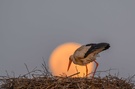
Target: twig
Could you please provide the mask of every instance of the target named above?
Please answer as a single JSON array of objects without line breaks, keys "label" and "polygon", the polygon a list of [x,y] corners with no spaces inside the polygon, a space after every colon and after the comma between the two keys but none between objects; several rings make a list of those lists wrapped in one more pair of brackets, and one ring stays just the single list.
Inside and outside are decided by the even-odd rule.
[{"label": "twig", "polygon": [[12,71],[14,79],[15,77],[15,72],[13,71]]},{"label": "twig", "polygon": [[[33,70],[23,75],[22,74],[22,78],[23,77],[29,74],[29,75],[33,72],[40,71],[41,73],[41,70],[34,70],[38,67],[35,67]],[[20,76],[20,77],[21,77],[21,76]]]},{"label": "twig", "polygon": [[7,77],[10,78],[9,74],[8,73],[6,69],[6,71]]},{"label": "twig", "polygon": [[132,80],[135,76],[135,73],[134,75],[128,78],[128,82],[131,82]]},{"label": "twig", "polygon": [[[48,74],[52,76],[52,75],[48,70],[46,64],[46,63],[43,57],[42,56],[43,62],[42,67],[47,73],[45,74]],[[45,72],[44,71],[44,73],[45,73]]]},{"label": "twig", "polygon": [[[112,70],[117,70],[115,69],[111,69],[110,67],[110,69],[103,71],[96,71],[96,73],[108,72],[109,72],[108,74],[110,75],[110,72]],[[87,75],[89,75],[95,72],[92,72]],[[99,75],[100,75],[100,74],[99,73]]]},{"label": "twig", "polygon": [[78,83],[77,84],[78,88],[81,89]]},{"label": "twig", "polygon": [[25,66],[28,72],[30,79],[31,77],[30,72],[26,64],[24,63]]},{"label": "twig", "polygon": [[67,77],[71,77],[79,74],[81,72],[78,72],[69,76]]},{"label": "twig", "polygon": [[103,71],[95,71],[98,72],[108,72],[109,71],[110,72],[112,70],[117,70],[115,69],[111,69],[110,67],[110,69]]}]

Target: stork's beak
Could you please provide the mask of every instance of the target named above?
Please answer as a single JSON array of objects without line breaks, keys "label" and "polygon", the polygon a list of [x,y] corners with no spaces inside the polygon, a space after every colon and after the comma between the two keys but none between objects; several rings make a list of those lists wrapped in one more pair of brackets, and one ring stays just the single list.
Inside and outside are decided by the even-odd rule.
[{"label": "stork's beak", "polygon": [[67,71],[68,71],[71,65],[72,61],[72,60],[69,59],[69,62]]}]

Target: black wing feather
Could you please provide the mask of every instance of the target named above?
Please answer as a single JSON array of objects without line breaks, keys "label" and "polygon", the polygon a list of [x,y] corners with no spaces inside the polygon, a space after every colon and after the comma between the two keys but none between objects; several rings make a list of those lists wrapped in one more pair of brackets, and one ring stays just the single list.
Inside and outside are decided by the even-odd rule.
[{"label": "black wing feather", "polygon": [[91,53],[94,51],[95,51],[96,44],[94,43],[90,43],[92,44],[86,44],[86,46],[91,46],[85,54],[84,57],[85,58]]},{"label": "black wing feather", "polygon": [[108,43],[102,43],[104,42],[96,44],[94,43],[85,45],[87,46],[91,46],[85,54],[84,57],[85,58],[90,54],[96,50],[101,48],[105,48],[101,51],[106,50],[110,47],[110,44]]}]

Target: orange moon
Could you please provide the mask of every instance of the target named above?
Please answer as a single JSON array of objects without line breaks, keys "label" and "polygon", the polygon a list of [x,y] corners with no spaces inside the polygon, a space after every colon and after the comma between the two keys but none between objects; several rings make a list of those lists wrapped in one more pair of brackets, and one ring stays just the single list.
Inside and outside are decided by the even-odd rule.
[{"label": "orange moon", "polygon": [[[51,71],[54,76],[59,76],[63,74],[67,74],[65,75],[69,76],[78,72],[80,72],[80,74],[73,77],[85,77],[86,71],[86,67],[84,66],[74,65],[76,64],[72,63],[70,68],[68,72],[67,71],[68,64],[69,62],[69,56],[73,54],[76,49],[81,46],[80,44],[72,42],[68,43],[65,43],[55,48],[50,57],[49,63],[49,67]],[[91,73],[93,69],[94,65],[93,63],[89,63],[88,66],[88,72]]]}]

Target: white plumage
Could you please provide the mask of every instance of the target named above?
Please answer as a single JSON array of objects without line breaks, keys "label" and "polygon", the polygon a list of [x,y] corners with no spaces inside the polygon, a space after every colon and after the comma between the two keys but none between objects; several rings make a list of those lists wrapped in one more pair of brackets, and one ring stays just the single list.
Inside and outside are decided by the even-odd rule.
[{"label": "white plumage", "polygon": [[93,43],[91,44],[83,45],[76,50],[73,54],[73,56],[72,54],[69,58],[69,62],[68,69],[67,69],[68,71],[72,62],[75,64],[83,66],[86,66],[86,77],[88,75],[88,71],[87,64],[91,62],[95,62],[96,63],[96,67],[92,77],[93,78],[95,74],[96,70],[98,66],[98,63],[95,61],[97,56],[98,56],[98,52],[99,54],[100,52],[105,50],[109,48],[111,46],[107,43],[99,43],[97,44]]}]

